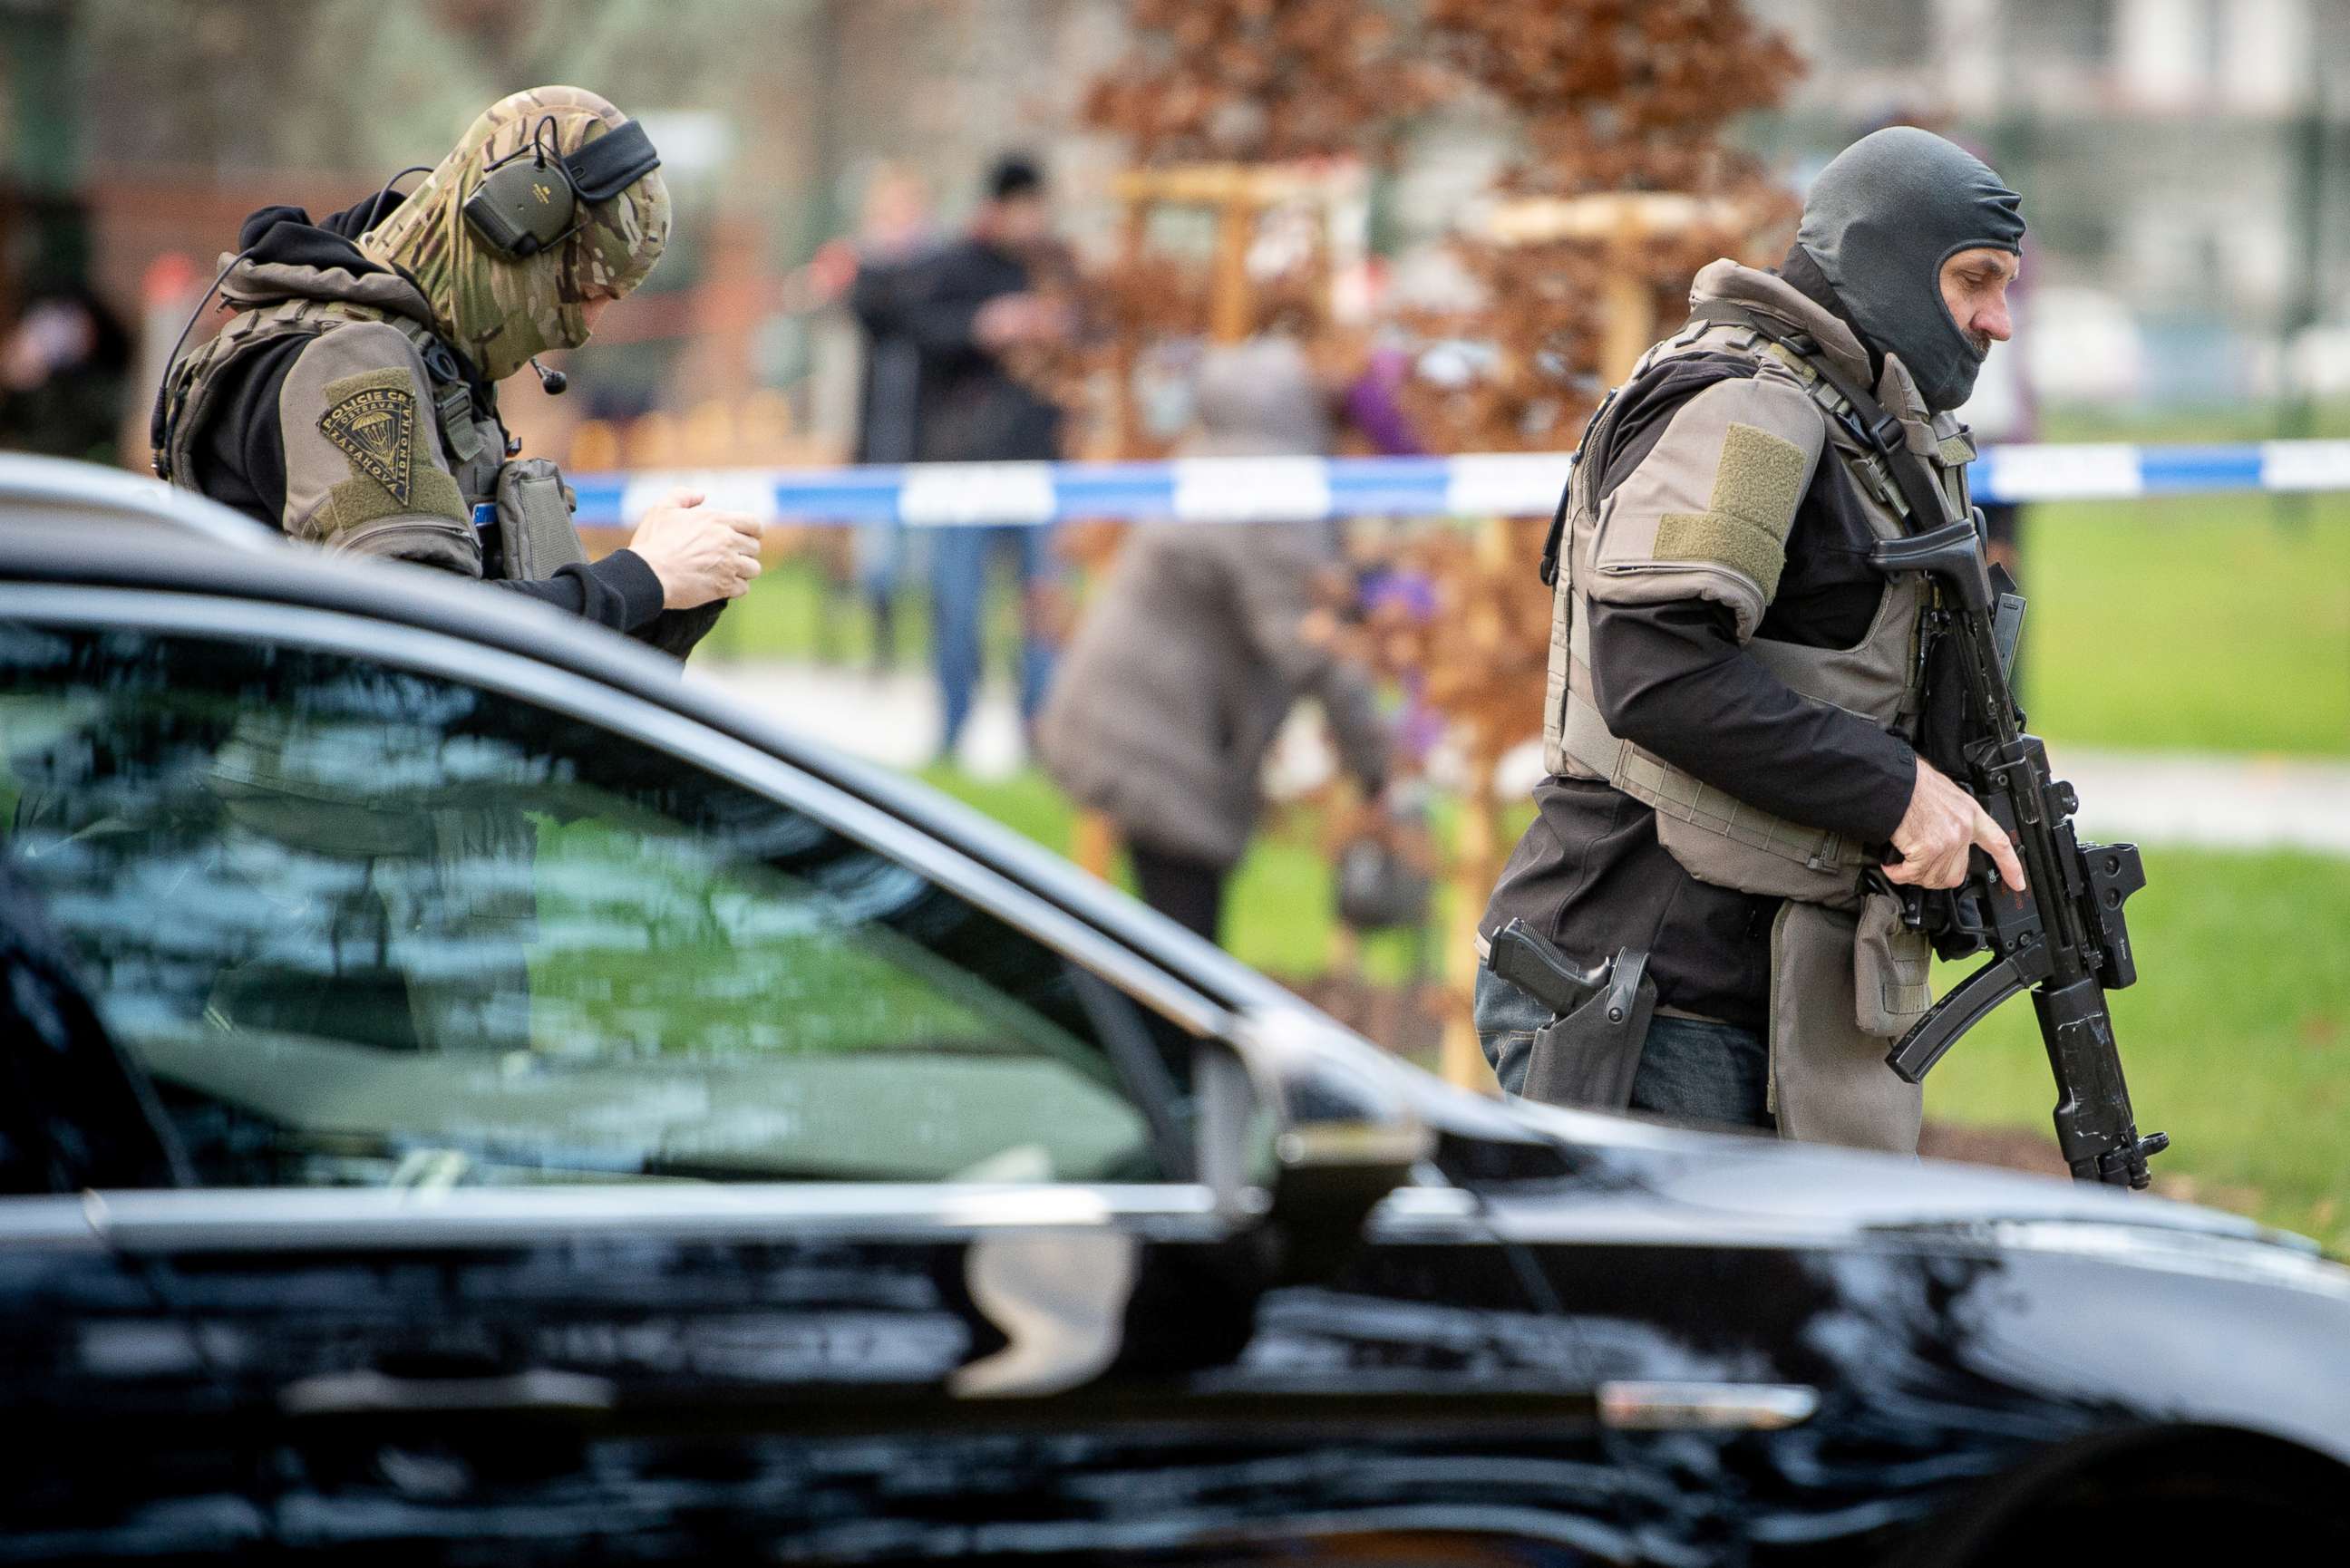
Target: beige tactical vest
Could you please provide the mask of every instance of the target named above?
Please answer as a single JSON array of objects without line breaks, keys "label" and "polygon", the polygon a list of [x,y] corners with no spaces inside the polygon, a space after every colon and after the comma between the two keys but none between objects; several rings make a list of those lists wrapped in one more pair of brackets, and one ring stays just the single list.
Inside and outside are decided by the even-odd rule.
[{"label": "beige tactical vest", "polygon": [[[1660,841],[1698,878],[1746,891],[1830,904],[1854,902],[1856,875],[1867,861],[1863,846],[1750,806],[1609,732],[1592,694],[1587,593],[1598,572],[1638,573],[1643,561],[1600,560],[1597,545],[1605,508],[1596,503],[1596,466],[1577,464],[1570,483],[1555,603],[1545,711],[1545,763],[1554,774],[1604,780],[1656,810]],[[1909,449],[1930,463],[1948,510],[1946,516],[1917,520],[1881,459],[1846,425],[1854,410],[1809,364],[1747,327],[1696,321],[1642,357],[1634,377],[1675,357],[1723,352],[1756,360],[1759,374],[1792,378],[1818,403],[1835,459],[1846,466],[1877,536],[1890,539],[1970,514],[1964,469],[1974,450],[1953,416],[1927,414],[1903,372],[1889,370],[1877,391],[1886,410],[1900,419]],[[1920,573],[1888,579],[1867,636],[1851,649],[1819,649],[1752,637],[1741,618],[1747,651],[1799,695],[1858,713],[1907,736],[1913,733],[1921,699],[1918,631],[1931,589]],[[1742,268],[1725,280],[1719,262],[1700,275],[1700,298],[1708,282],[1744,284],[1732,297],[1747,307],[1792,317],[1791,299],[1816,318],[1825,314],[1776,278]],[[1595,438],[1617,411],[1612,405],[1595,421]]]},{"label": "beige tactical vest", "polygon": [[[1867,848],[1838,835],[1795,824],[1742,802],[1609,731],[1596,701],[1590,671],[1589,605],[1595,594],[1630,603],[1697,595],[1731,606],[1747,651],[1801,697],[1846,710],[1910,737],[1923,701],[1919,632],[1933,590],[1920,573],[1887,578],[1867,635],[1849,649],[1815,649],[1755,637],[1781,559],[1740,527],[1734,490],[1742,463],[1794,504],[1803,454],[1784,442],[1731,423],[1723,431],[1711,512],[1635,520],[1609,535],[1617,495],[1598,501],[1596,464],[1575,469],[1565,505],[1545,709],[1545,760],[1552,774],[1604,781],[1655,809],[1659,843],[1696,878],[1783,900],[1770,940],[1769,1102],[1783,1137],[1914,1152],[1923,1116],[1920,1092],[1884,1065],[1885,1047],[1931,1005],[1926,940],[1901,925],[1893,898],[1859,892]],[[1942,516],[1916,518],[1898,482],[1855,427],[1854,409],[1810,361],[1747,326],[1698,319],[1642,358],[1634,377],[1671,358],[1708,352],[1740,356],[1815,406],[1825,436],[1813,450],[1845,465],[1877,536],[1891,539],[1971,514],[1964,467],[1975,453],[1963,428],[1951,415],[1929,415],[1899,361],[1889,358],[1873,393],[1899,423],[1906,448],[1929,466]],[[1819,341],[1851,381],[1866,385],[1866,359],[1848,329],[1774,275],[1719,261],[1699,274],[1692,304],[1719,299],[1781,319]],[[1594,438],[1616,411],[1611,404],[1595,420]]]},{"label": "beige tactical vest", "polygon": [[[441,452],[467,510],[490,504],[498,514],[504,576],[538,579],[587,556],[571,520],[570,496],[553,463],[544,460],[509,461],[507,434],[493,411],[479,410],[450,348],[413,312],[416,296],[405,280],[286,265],[244,264],[233,269],[222,296],[236,312],[214,337],[174,364],[165,379],[166,435],[158,467],[165,478],[183,488],[195,489],[193,451],[213,415],[216,388],[234,380],[224,373],[244,357],[291,337],[317,337],[344,326],[368,321],[390,325],[408,339],[425,366]],[[399,536],[432,523],[395,517],[369,524],[359,536],[328,541],[338,548],[424,560],[445,567],[467,557],[481,570],[470,517],[457,524],[468,549],[411,547]]]}]

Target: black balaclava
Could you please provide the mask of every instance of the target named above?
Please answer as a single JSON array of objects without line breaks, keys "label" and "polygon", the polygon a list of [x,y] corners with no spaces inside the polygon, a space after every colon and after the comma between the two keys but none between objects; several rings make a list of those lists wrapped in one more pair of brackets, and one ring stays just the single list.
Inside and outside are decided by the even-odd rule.
[{"label": "black balaclava", "polygon": [[1796,241],[1824,273],[1863,335],[1907,366],[1929,410],[1955,410],[1970,397],[1983,358],[1953,319],[1941,297],[1939,280],[1942,264],[1958,252],[1984,247],[2018,252],[2024,227],[2018,197],[1981,161],[1939,136],[1909,126],[1878,130],[1849,146],[1822,171],[1808,193]]}]

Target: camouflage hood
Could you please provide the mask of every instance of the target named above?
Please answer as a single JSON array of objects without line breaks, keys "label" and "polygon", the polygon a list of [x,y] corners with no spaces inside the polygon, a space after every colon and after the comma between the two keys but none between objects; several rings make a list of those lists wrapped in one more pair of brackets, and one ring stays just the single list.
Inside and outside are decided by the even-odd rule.
[{"label": "camouflage hood", "polygon": [[430,303],[439,332],[467,355],[485,379],[501,380],[541,351],[578,347],[589,337],[582,306],[590,294],[627,295],[649,274],[665,246],[671,222],[670,197],[660,171],[649,172],[613,198],[590,207],[579,230],[557,247],[526,259],[505,258],[483,243],[465,222],[461,209],[492,164],[530,144],[536,131],[565,158],[626,120],[608,101],[582,88],[556,86],[525,90],[501,100],[480,116],[457,146],[393,213],[359,240],[366,254],[406,269]]}]

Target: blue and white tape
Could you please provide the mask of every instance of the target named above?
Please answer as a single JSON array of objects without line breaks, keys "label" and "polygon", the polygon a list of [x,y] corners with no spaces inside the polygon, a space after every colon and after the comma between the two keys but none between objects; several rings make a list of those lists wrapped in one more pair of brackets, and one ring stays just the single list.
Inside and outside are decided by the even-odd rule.
[{"label": "blue and white tape", "polygon": [[[575,478],[581,524],[627,524],[680,486],[703,491],[712,503],[774,521],[847,524],[895,521],[913,527],[1041,524],[1079,518],[1241,522],[1381,516],[1481,518],[1500,515],[1548,515],[1572,466],[1567,454],[1503,454],[1432,458],[1226,458],[1124,463],[954,463],[785,470],[733,469],[586,474]],[[1989,447],[1973,469],[1977,498],[1986,503],[2127,498],[2201,492],[2350,490],[2350,441],[2306,441],[2224,445],[2015,445]]]}]

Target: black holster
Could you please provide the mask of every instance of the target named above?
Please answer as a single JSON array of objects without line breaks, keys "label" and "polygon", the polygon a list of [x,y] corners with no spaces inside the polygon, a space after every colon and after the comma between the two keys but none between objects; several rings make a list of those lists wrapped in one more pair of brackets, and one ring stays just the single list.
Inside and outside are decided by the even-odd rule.
[{"label": "black holster", "polygon": [[1620,1111],[1627,1106],[1657,1000],[1656,985],[1646,971],[1647,951],[1625,949],[1608,965],[1608,981],[1582,1003],[1534,1033],[1523,1090],[1524,1096],[1548,1104]]},{"label": "black holster", "polygon": [[1627,1107],[1655,1006],[1657,989],[1647,971],[1648,951],[1626,948],[1596,970],[1581,970],[1522,919],[1513,919],[1487,941],[1486,968],[1552,1012],[1554,1020],[1534,1034],[1523,1096],[1544,1103],[1617,1109]]}]

